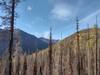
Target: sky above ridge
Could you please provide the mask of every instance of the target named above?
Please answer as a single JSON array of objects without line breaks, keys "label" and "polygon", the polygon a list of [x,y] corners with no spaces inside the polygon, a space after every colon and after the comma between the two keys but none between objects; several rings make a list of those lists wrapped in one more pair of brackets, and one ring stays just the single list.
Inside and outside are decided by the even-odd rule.
[{"label": "sky above ridge", "polygon": [[89,24],[91,28],[92,26],[92,25],[96,23],[96,15],[98,15],[98,25],[100,25],[100,0],[24,0],[26,1],[22,1],[18,6],[16,10],[17,10],[19,17],[19,19],[18,17],[16,23],[15,27],[23,30],[28,33],[32,34],[38,37],[43,37],[48,38],[49,34],[49,29],[51,25],[53,30],[52,33],[53,31],[53,38],[55,39],[59,39],[61,38],[61,34],[62,32],[62,37],[64,38],[72,34],[77,30],[75,30],[76,28],[76,18],[78,15],[80,22],[79,20],[80,28],[81,29],[87,28],[88,23]]}]

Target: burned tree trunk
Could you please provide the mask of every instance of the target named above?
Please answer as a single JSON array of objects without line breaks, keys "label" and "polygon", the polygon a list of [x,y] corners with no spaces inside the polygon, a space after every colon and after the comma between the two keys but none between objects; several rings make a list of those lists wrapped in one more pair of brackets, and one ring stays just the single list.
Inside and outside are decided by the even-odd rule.
[{"label": "burned tree trunk", "polygon": [[[3,22],[4,25],[10,25],[10,33],[9,36],[11,37],[9,38],[9,48],[8,48],[8,55],[10,55],[8,56],[8,63],[9,65],[8,66],[10,66],[7,68],[9,70],[7,72],[8,75],[12,75],[12,73],[13,71],[12,70],[13,33],[14,33],[15,8],[16,8],[18,2],[20,2],[20,0],[2,0],[0,1],[0,5],[2,8],[1,8],[5,12],[3,13],[6,16],[2,17],[4,21]],[[5,14],[4,13],[5,13]]]},{"label": "burned tree trunk", "polygon": [[99,61],[98,60],[99,63],[99,70],[98,68],[99,72],[100,75],[100,47],[99,49],[99,53],[98,51],[99,55],[99,59],[98,57]]},{"label": "burned tree trunk", "polygon": [[49,75],[52,75],[52,28],[50,28],[50,35],[49,48]]},{"label": "burned tree trunk", "polygon": [[9,49],[9,74],[7,75],[12,75],[12,56],[13,44],[13,38],[14,26],[14,18],[15,14],[14,16],[15,10],[15,0],[12,0],[12,9],[11,22],[10,32],[10,36]]},{"label": "burned tree trunk", "polygon": [[73,71],[72,62],[72,51],[70,46],[69,49],[69,61],[70,71],[70,75],[73,75]]},{"label": "burned tree trunk", "polygon": [[35,44],[36,48],[35,59],[33,69],[33,75],[37,75],[37,71],[38,73],[37,69],[38,65],[37,62],[38,50],[38,43],[36,39]]},{"label": "burned tree trunk", "polygon": [[37,54],[38,50],[35,55],[35,60],[33,70],[33,75],[37,75]]},{"label": "burned tree trunk", "polygon": [[[63,46],[61,42],[60,47],[60,56],[59,60],[60,66],[59,71],[59,75],[63,75],[63,71],[62,68],[63,67],[62,63],[62,59],[63,51],[62,52]],[[61,34],[61,41],[62,39],[62,32]]]},{"label": "burned tree trunk", "polygon": [[40,75],[44,75],[42,73],[42,67],[40,65]]},{"label": "burned tree trunk", "polygon": [[[59,61],[60,61],[60,71],[59,72],[60,72],[59,75],[63,75],[62,67],[64,66],[62,65],[62,49],[61,49],[61,51],[60,51],[60,58]],[[62,47],[61,47],[62,48]]]},{"label": "burned tree trunk", "polygon": [[28,75],[26,74],[27,72],[27,62],[26,55],[24,56],[24,60],[23,71],[23,75]]},{"label": "burned tree trunk", "polygon": [[89,72],[91,72],[90,67],[90,35],[89,24],[88,26],[88,54],[87,52],[88,60],[88,75],[92,74]]},{"label": "burned tree trunk", "polygon": [[80,71],[81,67],[80,69],[80,50],[79,37],[79,21],[77,16],[76,20],[76,24],[77,36],[77,55],[78,53],[77,57],[78,61],[77,59],[78,63],[77,64],[78,75],[80,75],[81,72]]},{"label": "burned tree trunk", "polygon": [[95,31],[95,35],[96,39],[95,37],[96,43],[96,75],[99,75],[99,71],[98,68],[99,70],[98,59],[99,61],[98,56],[98,30],[97,19],[97,15],[96,17],[96,26]]},{"label": "burned tree trunk", "polygon": [[19,75],[20,71],[20,56],[18,56],[18,63],[16,67],[16,75]]}]

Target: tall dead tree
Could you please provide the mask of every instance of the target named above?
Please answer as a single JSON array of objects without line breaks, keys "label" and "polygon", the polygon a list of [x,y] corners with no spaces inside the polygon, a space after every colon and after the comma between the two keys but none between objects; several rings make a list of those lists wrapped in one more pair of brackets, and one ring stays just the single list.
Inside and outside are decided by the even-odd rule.
[{"label": "tall dead tree", "polygon": [[52,75],[52,27],[50,27],[50,35],[49,39],[50,37],[49,44],[49,75]]},{"label": "tall dead tree", "polygon": [[9,46],[9,50],[8,48],[9,52],[9,58],[8,56],[9,62],[9,69],[8,73],[9,71],[8,75],[12,75],[12,58],[13,44],[13,38],[14,28],[15,14],[15,9],[17,5],[17,3],[21,0],[8,0],[10,1],[5,0],[1,0],[0,2],[0,6],[4,7],[2,8],[6,15],[5,14],[6,19],[5,17],[7,23],[10,25],[10,35]]},{"label": "tall dead tree", "polygon": [[[8,57],[9,61],[9,71],[8,75],[12,75],[12,57],[13,43],[13,32],[14,24],[14,20],[15,6],[15,0],[12,0],[12,4],[11,2],[12,6],[10,7],[8,6],[6,1],[3,0],[1,3],[1,5],[3,5],[5,11],[7,11],[7,13],[10,13],[10,18],[9,16],[10,20],[10,27],[11,25],[10,30],[10,35],[9,48],[9,59]],[[9,10],[11,11],[8,11]]]},{"label": "tall dead tree", "polygon": [[[62,55],[63,51],[62,53],[63,47],[62,43],[60,43],[60,57],[59,62],[60,64],[59,75],[63,75],[62,66],[63,66],[62,63]],[[61,34],[61,41],[62,39],[62,32]]]},{"label": "tall dead tree", "polygon": [[96,43],[96,75],[99,75],[99,71],[98,68],[99,70],[98,59],[99,61],[98,56],[98,28],[97,19],[97,15],[96,17],[96,26],[95,31],[95,35],[96,39],[95,37]]},{"label": "tall dead tree", "polygon": [[43,69],[44,65],[42,64],[41,64],[39,69],[40,75],[43,75]]},{"label": "tall dead tree", "polygon": [[77,57],[78,61],[77,67],[78,71],[78,75],[80,75],[81,72],[80,71],[81,67],[80,69],[80,50],[79,37],[79,21],[77,16],[76,20],[76,24],[77,36],[77,55],[78,53]]},{"label": "tall dead tree", "polygon": [[44,75],[44,71],[45,63],[41,55],[41,61],[40,70],[39,68],[40,75]]},{"label": "tall dead tree", "polygon": [[24,59],[23,70],[23,75],[28,75],[26,74],[27,72],[27,61],[26,54],[24,55]]},{"label": "tall dead tree", "polygon": [[40,75],[43,75],[42,70],[42,66],[40,66]]},{"label": "tall dead tree", "polygon": [[38,48],[35,54],[35,60],[33,70],[33,75],[37,75],[37,60]]},{"label": "tall dead tree", "polygon": [[43,58],[43,54],[41,52],[41,61],[40,70],[39,68],[40,75],[44,75],[45,73],[44,72],[45,64],[45,60]]},{"label": "tall dead tree", "polygon": [[18,33],[17,30],[15,36],[16,34],[16,39],[15,37],[16,41],[16,45],[15,43],[16,47],[15,45],[15,50],[13,54],[14,55],[13,59],[14,58],[16,62],[15,61],[16,65],[15,63],[16,67],[15,65],[16,70],[15,68],[15,74],[13,75],[19,75],[20,71],[20,58],[22,54],[22,49],[20,41],[20,38]]},{"label": "tall dead tree", "polygon": [[20,75],[20,56],[18,56],[18,61],[16,62],[18,62],[16,67],[16,71],[15,75]]},{"label": "tall dead tree", "polygon": [[[73,47],[69,46],[69,61],[70,71],[70,75],[73,75],[73,71],[72,60],[72,55],[73,57],[72,52],[72,48]],[[71,43],[71,42],[70,41],[70,43]]]},{"label": "tall dead tree", "polygon": [[2,64],[3,66],[3,59],[1,55],[0,57],[0,74],[2,75],[3,68]]},{"label": "tall dead tree", "polygon": [[36,47],[35,58],[33,70],[33,75],[37,75],[37,62],[38,50],[38,41],[36,39],[35,44]]},{"label": "tall dead tree", "polygon": [[90,33],[89,24],[87,25],[88,31],[88,35],[87,33],[88,37],[87,36],[88,39],[88,75],[90,75]]},{"label": "tall dead tree", "polygon": [[12,56],[13,44],[13,38],[14,26],[14,20],[15,14],[14,16],[15,12],[15,0],[12,0],[12,8],[11,21],[10,33],[10,37],[9,48],[9,75],[12,75]]}]

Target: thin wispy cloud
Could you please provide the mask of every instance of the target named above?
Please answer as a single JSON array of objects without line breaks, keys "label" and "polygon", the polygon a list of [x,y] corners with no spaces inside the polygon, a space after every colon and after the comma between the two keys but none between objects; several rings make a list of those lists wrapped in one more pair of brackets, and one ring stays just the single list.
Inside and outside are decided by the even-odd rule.
[{"label": "thin wispy cloud", "polygon": [[[92,0],[94,1],[88,0],[43,0],[45,1],[39,0],[26,0],[26,1],[24,4],[23,1],[18,11],[18,14],[21,15],[21,19],[20,17],[18,21],[17,20],[17,25],[18,25],[20,29],[21,28],[27,32],[33,34],[35,33],[33,32],[38,32],[34,34],[38,35],[36,36],[41,36],[48,37],[49,31],[48,33],[50,25],[52,25],[54,32],[53,30],[54,34],[53,32],[54,36],[54,38],[58,38],[59,34],[57,34],[61,31],[63,32],[64,36],[69,34],[70,35],[73,31],[74,33],[76,26],[75,28],[76,24],[76,16],[78,16],[80,21],[80,28],[84,28],[84,25],[86,29],[87,23],[90,25],[96,24],[95,23],[96,14],[98,14],[98,10],[100,9],[100,0]],[[98,26],[100,23],[99,21],[98,21]],[[26,24],[30,26],[30,27],[24,25],[26,25]],[[98,19],[99,20],[100,20],[99,15]],[[66,29],[68,29],[67,31],[66,33]],[[37,18],[38,17],[40,18]],[[53,26],[54,25],[56,26]],[[37,34],[38,33],[40,34]]]},{"label": "thin wispy cloud", "polygon": [[80,21],[81,24],[85,24],[83,23],[88,24],[92,24],[96,23],[96,16],[99,16],[100,12],[100,9],[98,10],[97,11],[93,13],[81,20]]},{"label": "thin wispy cloud", "polygon": [[55,4],[55,5],[51,12],[52,16],[54,19],[63,20],[67,20],[71,15],[72,14],[70,9],[64,4],[60,3],[62,4],[58,3],[60,4]]},{"label": "thin wispy cloud", "polygon": [[27,10],[30,11],[32,11],[32,7],[31,6],[27,6]]},{"label": "thin wispy cloud", "polygon": [[34,35],[39,37],[43,37],[49,39],[50,32],[48,31],[46,31],[42,33],[41,34],[37,32],[34,32]]},{"label": "thin wispy cloud", "polygon": [[34,35],[40,37],[42,36],[37,32],[35,32]]},{"label": "thin wispy cloud", "polygon": [[74,6],[73,2],[68,3],[70,2],[66,0],[52,0],[53,7],[51,11],[51,15],[53,19],[62,20],[66,20],[64,21],[69,20],[75,17],[76,17],[76,16],[78,13],[81,6],[83,2],[84,1],[76,0],[76,4]]},{"label": "thin wispy cloud", "polygon": [[43,34],[44,39],[45,38],[49,38],[49,37],[50,32],[49,31],[45,31]]}]

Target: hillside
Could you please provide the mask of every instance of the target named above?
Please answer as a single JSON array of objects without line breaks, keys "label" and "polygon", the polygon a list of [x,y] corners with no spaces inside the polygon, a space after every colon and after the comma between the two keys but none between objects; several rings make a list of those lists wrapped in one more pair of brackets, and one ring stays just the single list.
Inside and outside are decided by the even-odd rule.
[{"label": "hillside", "polygon": [[[35,37],[37,36],[31,35],[19,29],[15,29],[14,36],[14,49],[15,47],[17,39],[20,43],[20,47],[22,48],[22,52],[27,53],[31,53],[36,52],[34,51],[38,48],[40,50],[44,49],[48,47],[48,42],[42,40],[42,39]],[[6,50],[8,49],[9,41],[9,31],[7,29],[5,30],[0,29],[0,55],[2,55],[5,51]]]},{"label": "hillside", "polygon": [[[95,37],[95,29],[90,29],[88,30],[84,30],[80,31],[79,35],[80,39],[79,38],[80,48],[78,52],[77,49],[77,40],[76,33],[58,42],[57,44],[53,45],[53,49],[52,56],[53,60],[51,66],[52,64],[52,70],[53,74],[51,75],[59,75],[61,72],[62,74],[63,75],[78,75],[78,73],[79,69],[78,71],[79,64],[78,59],[78,55],[79,53],[80,61],[80,72],[81,74],[79,75],[96,75],[96,48],[95,43],[96,45],[95,40],[96,42]],[[49,63],[48,48],[38,52],[37,57],[37,71],[38,75],[40,75],[42,73],[44,75],[48,75],[49,71],[49,65],[48,67]],[[27,75],[33,75],[34,71],[35,61],[35,56],[36,54],[34,53],[25,57],[27,58],[26,65],[27,63]],[[22,72],[23,73],[24,65],[25,65],[24,62],[25,62],[24,59],[25,56],[21,56],[20,58],[20,62],[21,66],[20,67],[20,71],[21,73],[19,75],[23,75]],[[16,66],[18,62],[18,61],[14,56],[13,60],[14,68],[14,73],[16,73],[17,69],[16,71],[17,67]],[[100,44],[100,29],[98,29],[98,44],[99,44]],[[61,63],[62,61],[62,73],[61,71]],[[100,50],[100,46],[98,45],[98,49],[99,50]],[[89,30],[89,34],[90,34],[88,38],[88,32]],[[62,60],[61,61],[61,56],[62,56]],[[98,52],[99,55],[99,51],[98,51]],[[61,53],[62,50],[62,54]],[[97,57],[99,57],[98,55]],[[98,63],[99,65],[99,62]]]},{"label": "hillside", "polygon": [[[80,62],[80,72],[81,74],[79,75],[96,75],[96,51],[95,40],[96,42],[95,37],[95,29],[88,29],[90,30],[85,29],[85,30],[80,31],[79,35],[80,37],[80,41],[79,39],[80,45],[80,51],[77,51],[77,38],[76,33],[66,38],[59,42],[55,45],[53,46],[53,50],[52,54],[53,62],[52,67],[53,65],[52,71],[53,69],[53,75],[59,75],[61,72],[61,50],[62,52],[62,72],[63,74],[61,75],[78,75],[78,69],[79,65],[78,58],[78,54],[79,52]],[[48,53],[48,49],[47,49],[43,51],[40,51],[38,54],[38,69],[40,69],[42,67],[43,70],[42,70],[45,75],[47,75],[49,72],[49,68],[48,64],[49,66],[48,62],[49,60]],[[99,44],[100,44],[100,29],[98,29],[98,44]],[[35,56],[34,55],[34,54],[30,56],[28,56],[28,63],[32,62],[31,61],[30,58]],[[98,50],[99,50],[100,50],[100,46],[98,45]],[[88,32],[89,30],[89,34],[90,34],[88,39]],[[31,75],[31,73],[30,73],[27,75]],[[98,64],[100,63],[97,60]],[[98,58],[100,57],[98,56],[97,56]],[[31,65],[30,68],[31,70]],[[99,51],[98,52],[99,55]]]}]

